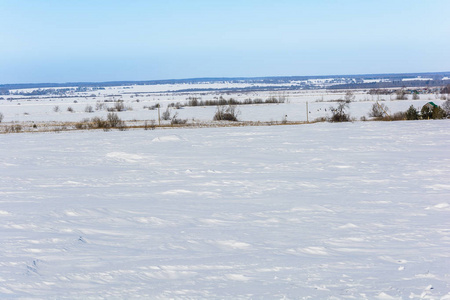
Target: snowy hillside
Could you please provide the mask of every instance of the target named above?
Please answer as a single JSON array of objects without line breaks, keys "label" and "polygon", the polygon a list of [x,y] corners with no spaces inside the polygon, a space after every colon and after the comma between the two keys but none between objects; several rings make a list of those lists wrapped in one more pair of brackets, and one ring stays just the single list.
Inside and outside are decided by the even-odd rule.
[{"label": "snowy hillside", "polygon": [[[336,101],[345,99],[347,90],[328,91],[324,90],[295,91],[289,92],[270,91],[237,93],[214,92],[200,93],[153,93],[152,89],[160,86],[145,85],[147,86],[115,87],[109,87],[104,90],[74,93],[67,96],[30,96],[12,95],[0,97],[0,112],[3,116],[3,120],[0,125],[0,133],[5,131],[3,127],[18,124],[22,125],[24,131],[29,131],[34,124],[38,127],[30,130],[35,131],[48,130],[49,126],[58,126],[62,123],[77,122],[95,117],[106,118],[109,109],[113,109],[119,102],[125,108],[118,113],[120,119],[126,121],[128,126],[142,125],[144,121],[154,121],[157,125],[160,116],[168,109],[172,117],[176,114],[179,119],[186,120],[188,124],[205,123],[210,123],[217,109],[216,105],[208,106],[185,106],[191,98],[201,101],[216,101],[220,99],[233,99],[239,102],[274,99],[281,103],[240,105],[237,107],[239,120],[246,122],[280,122],[284,120],[291,122],[301,122],[312,121],[317,118],[325,118],[330,116],[330,108],[338,106]],[[438,105],[442,105],[448,95],[425,91],[414,99],[412,95],[408,94],[405,100],[397,100],[395,93],[382,95],[369,94],[368,90],[352,90],[352,99],[348,111],[355,120],[368,116],[374,103],[382,103],[388,107],[389,113],[405,112],[411,104],[420,111],[421,107],[431,100]],[[160,112],[156,109],[148,109],[160,104]],[[181,106],[180,110],[173,106],[177,103]],[[170,120],[165,123],[163,119],[161,125],[170,124]]]},{"label": "snowy hillside", "polygon": [[26,133],[1,135],[0,144],[0,299],[133,299],[137,298],[244,299],[450,299],[450,193],[449,124],[447,120],[433,121],[331,123],[291,126],[160,130],[99,131],[84,131],[53,133]]}]

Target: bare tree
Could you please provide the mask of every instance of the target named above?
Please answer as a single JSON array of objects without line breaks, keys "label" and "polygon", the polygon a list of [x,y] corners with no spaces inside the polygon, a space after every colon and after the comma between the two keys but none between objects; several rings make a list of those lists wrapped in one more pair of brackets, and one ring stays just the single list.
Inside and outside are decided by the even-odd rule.
[{"label": "bare tree", "polygon": [[92,106],[90,105],[86,105],[85,110],[85,112],[92,113],[94,112],[94,110]]},{"label": "bare tree", "polygon": [[408,98],[406,94],[406,91],[404,89],[400,89],[395,92],[396,94],[396,100],[407,100]]},{"label": "bare tree", "polygon": [[[442,105],[442,109],[443,108],[447,115],[450,115],[450,99],[446,100]],[[0,117],[0,122],[1,120],[1,115]]]},{"label": "bare tree", "polygon": [[388,115],[389,108],[383,103],[381,103],[381,104],[377,102],[372,105],[372,108],[369,114],[369,117],[379,118],[383,118],[384,116]]},{"label": "bare tree", "polygon": [[331,113],[332,111],[332,116],[329,120],[332,122],[346,122],[350,121],[350,115],[346,113],[346,111],[349,107],[349,104],[345,102],[339,102],[337,107],[335,109],[334,107],[330,107]]},{"label": "bare tree", "polygon": [[351,91],[347,91],[345,96],[344,98],[346,103],[349,103],[355,99],[355,96],[353,92]]},{"label": "bare tree", "polygon": [[224,120],[229,121],[238,121],[238,116],[241,112],[233,105],[229,105],[228,107],[224,106],[218,106],[215,114],[213,120],[218,121]]},{"label": "bare tree", "polygon": [[165,112],[162,113],[162,119],[165,120],[170,120],[171,118],[171,113],[169,107],[167,107]]}]

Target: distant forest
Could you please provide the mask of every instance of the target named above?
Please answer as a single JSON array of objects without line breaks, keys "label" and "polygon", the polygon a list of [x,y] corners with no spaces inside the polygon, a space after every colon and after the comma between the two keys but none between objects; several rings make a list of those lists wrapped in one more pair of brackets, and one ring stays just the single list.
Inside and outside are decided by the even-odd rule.
[{"label": "distant forest", "polygon": [[401,87],[405,88],[418,87],[436,87],[445,86],[450,84],[450,79],[448,80],[420,80],[402,81],[396,80],[398,81],[386,82],[356,83],[342,84],[334,85],[327,88],[329,89],[368,89],[391,88],[397,88]]},{"label": "distant forest", "polygon": [[[90,87],[96,89],[113,86],[148,85],[175,84],[212,83],[222,82],[241,83],[270,84],[274,86],[239,88],[241,89],[231,88],[228,91],[233,91],[270,90],[288,90],[317,88],[314,84],[304,85],[294,85],[281,87],[275,85],[285,83],[290,83],[293,81],[301,81],[323,79],[332,79],[327,86],[328,89],[351,89],[362,88],[366,89],[403,87],[444,86],[450,84],[450,72],[437,72],[435,73],[414,73],[392,74],[374,74],[352,75],[335,75],[313,76],[285,76],[263,77],[203,78],[136,81],[84,82],[52,83],[4,84],[0,85],[0,94],[7,95],[11,89],[32,89],[67,87],[75,87],[79,90]],[[419,77],[431,79],[429,80],[414,80],[402,81],[402,79],[411,79]],[[196,89],[196,91],[211,91],[216,89]],[[364,80],[378,80],[383,79],[379,82],[364,82]],[[193,91],[191,88],[184,91]],[[345,80],[345,85],[341,82]]]}]

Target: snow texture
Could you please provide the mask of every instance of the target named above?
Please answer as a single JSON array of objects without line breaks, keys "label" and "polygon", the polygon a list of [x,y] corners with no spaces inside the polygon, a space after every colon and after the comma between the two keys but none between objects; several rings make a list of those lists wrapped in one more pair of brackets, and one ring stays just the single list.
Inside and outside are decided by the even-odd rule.
[{"label": "snow texture", "polygon": [[321,123],[297,126],[245,127],[113,132],[87,131],[52,133],[29,133],[2,135],[0,141],[0,299],[104,299],[165,298],[186,299],[450,299],[450,157],[450,134],[448,120],[437,121],[365,122],[339,124]]}]

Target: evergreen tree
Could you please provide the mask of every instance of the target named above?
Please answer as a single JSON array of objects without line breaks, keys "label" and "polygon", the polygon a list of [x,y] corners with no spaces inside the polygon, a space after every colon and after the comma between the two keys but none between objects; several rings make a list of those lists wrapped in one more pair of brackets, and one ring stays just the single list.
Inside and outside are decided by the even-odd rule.
[{"label": "evergreen tree", "polygon": [[419,118],[419,114],[415,107],[412,104],[406,112],[406,119],[409,120],[418,120]]}]

